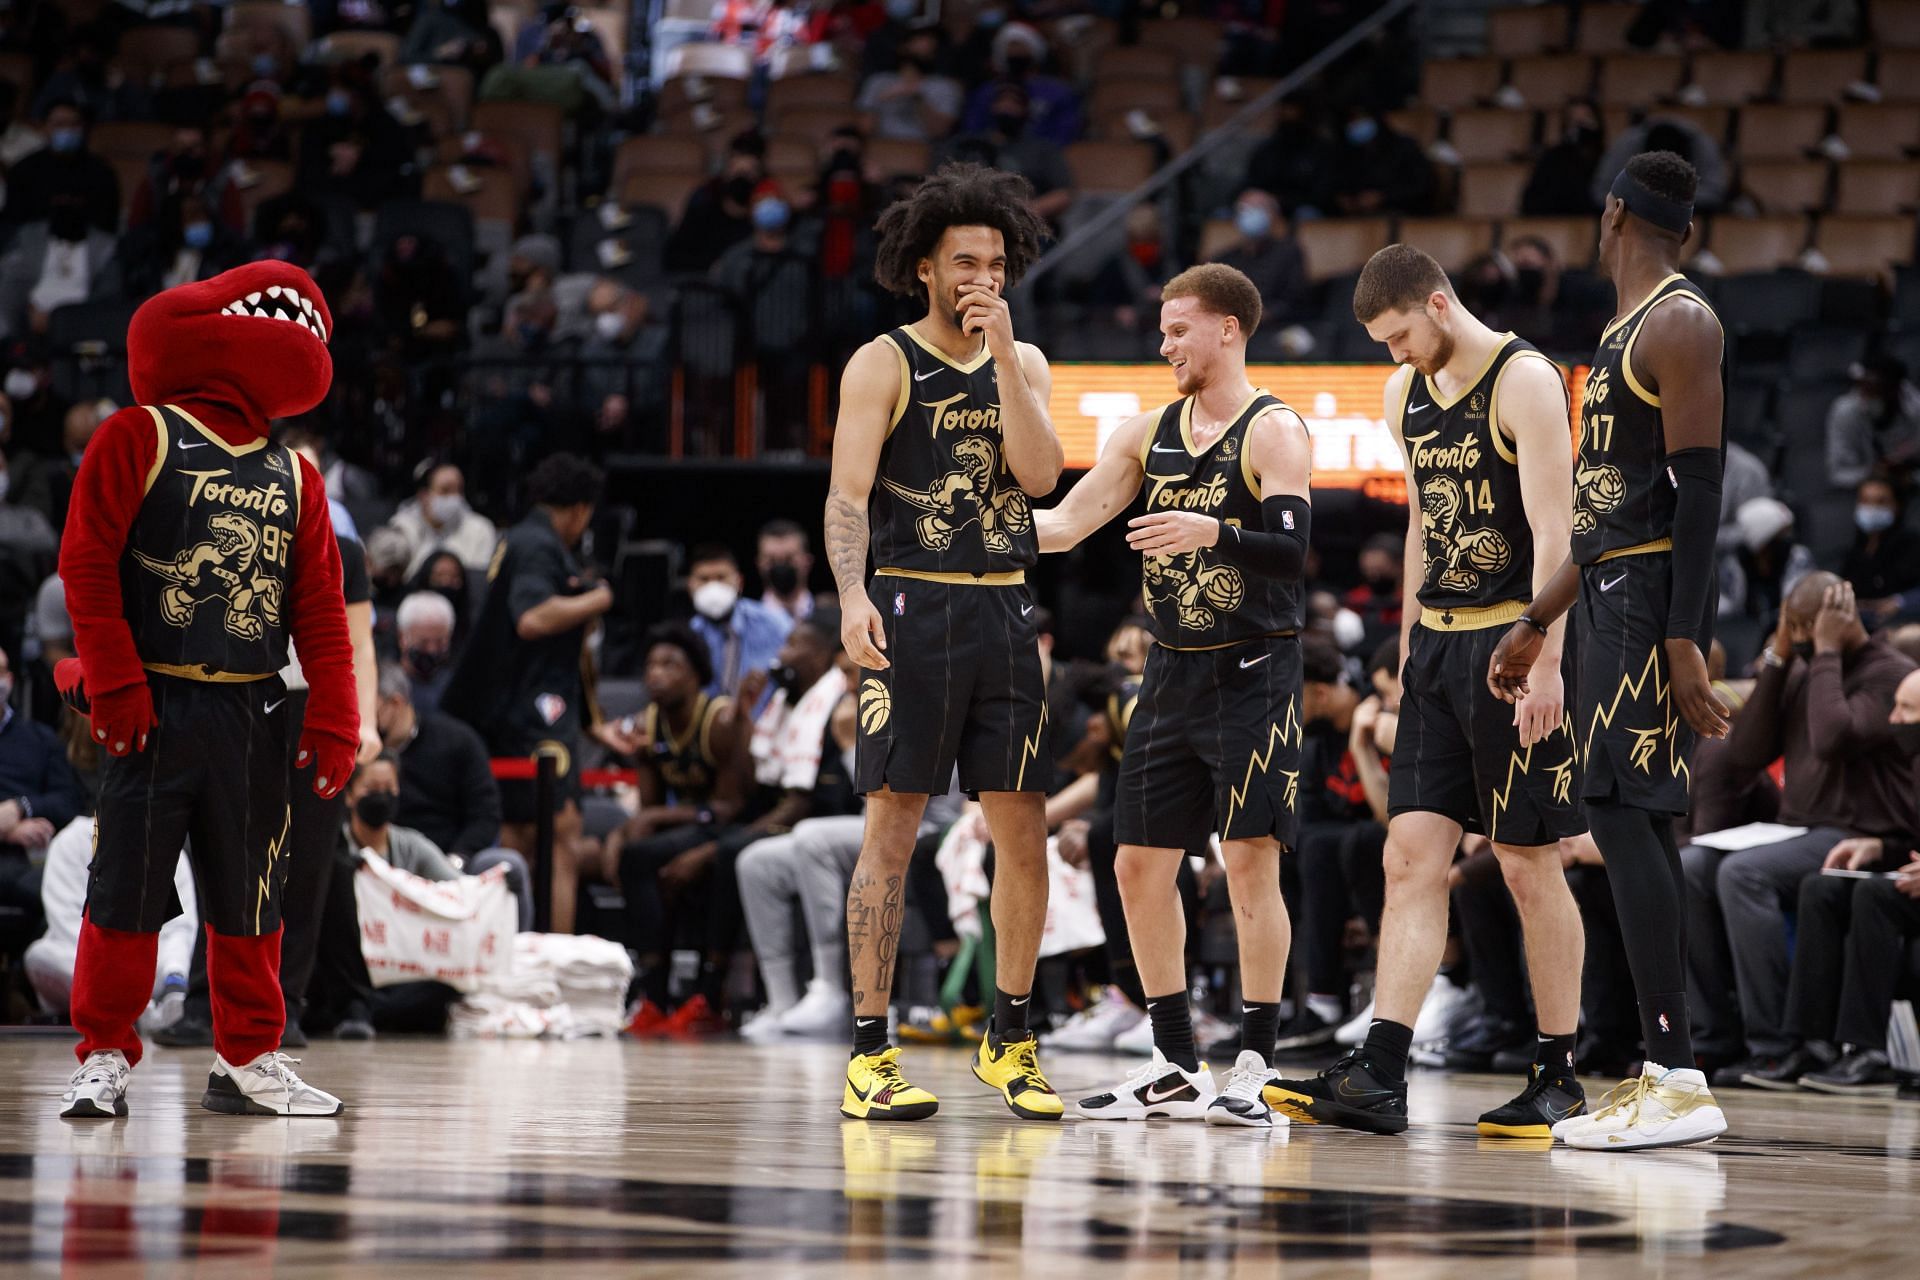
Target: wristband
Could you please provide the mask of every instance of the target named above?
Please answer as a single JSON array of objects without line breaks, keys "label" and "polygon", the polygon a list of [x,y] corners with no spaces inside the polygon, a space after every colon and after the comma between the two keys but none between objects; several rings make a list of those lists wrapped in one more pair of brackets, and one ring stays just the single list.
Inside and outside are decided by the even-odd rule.
[{"label": "wristband", "polygon": [[1544,624],[1530,614],[1523,612],[1517,620],[1535,629],[1540,635],[1545,636],[1549,634],[1551,628],[1546,624]]}]

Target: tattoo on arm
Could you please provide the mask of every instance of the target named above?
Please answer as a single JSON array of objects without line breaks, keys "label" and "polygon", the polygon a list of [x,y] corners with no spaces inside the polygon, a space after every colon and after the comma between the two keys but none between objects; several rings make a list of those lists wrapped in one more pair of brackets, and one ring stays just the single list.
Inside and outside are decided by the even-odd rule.
[{"label": "tattoo on arm", "polygon": [[863,590],[869,537],[868,517],[864,506],[855,502],[838,488],[830,489],[826,505],[824,527],[826,548],[837,587],[843,597]]}]

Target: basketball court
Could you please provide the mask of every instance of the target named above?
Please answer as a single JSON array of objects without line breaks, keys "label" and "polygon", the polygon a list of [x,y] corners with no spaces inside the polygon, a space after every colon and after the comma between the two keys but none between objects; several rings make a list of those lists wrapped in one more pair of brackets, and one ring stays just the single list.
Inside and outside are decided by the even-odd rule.
[{"label": "basketball court", "polygon": [[[199,1109],[209,1052],[154,1050],[133,1076],[130,1119],[76,1124],[54,1114],[73,1056],[65,1038],[0,1039],[0,1271],[7,1274],[391,1276],[455,1270],[465,1275],[912,1276],[982,1275],[1528,1277],[1910,1275],[1920,1182],[1920,1109],[1908,1102],[1734,1092],[1725,1099],[1734,1132],[1708,1147],[1614,1155],[1478,1138],[1472,1118],[1513,1092],[1508,1078],[1413,1073],[1410,1134],[1392,1139],[1300,1126],[1267,1134],[1181,1123],[1018,1123],[972,1078],[962,1049],[909,1049],[915,1077],[940,1094],[943,1111],[928,1123],[888,1126],[842,1121],[836,1111],[846,1050],[830,1044],[389,1041],[318,1045],[301,1055],[304,1075],[348,1100],[339,1120],[228,1119]],[[1126,1060],[1049,1054],[1049,1069],[1065,1095],[1117,1080]]]}]

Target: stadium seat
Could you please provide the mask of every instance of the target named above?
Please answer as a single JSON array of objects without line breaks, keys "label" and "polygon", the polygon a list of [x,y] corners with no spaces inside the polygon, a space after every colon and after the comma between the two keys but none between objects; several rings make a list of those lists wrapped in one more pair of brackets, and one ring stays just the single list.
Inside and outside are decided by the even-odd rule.
[{"label": "stadium seat", "polygon": [[902,176],[920,176],[928,173],[931,165],[930,148],[926,143],[904,139],[890,139],[874,138],[865,144],[865,168],[869,177],[883,183]]},{"label": "stadium seat", "polygon": [[0,53],[0,81],[14,85],[17,91],[15,102],[14,119],[24,119],[32,99],[35,82],[33,62],[29,55],[13,52]]},{"label": "stadium seat", "polygon": [[1151,112],[1182,110],[1186,104],[1178,80],[1166,79],[1138,79],[1104,80],[1097,83],[1088,101],[1089,114],[1106,115],[1133,109],[1144,109]]},{"label": "stadium seat", "polygon": [[848,127],[859,127],[860,115],[849,105],[809,105],[784,112],[777,121],[769,121],[770,125],[776,123],[780,132],[808,137],[818,146],[824,146],[837,130]]},{"label": "stadium seat", "polygon": [[[1183,68],[1196,68],[1211,75],[1219,62],[1224,39],[1224,31],[1221,23],[1211,17],[1193,15],[1149,20],[1141,25],[1141,45],[1173,52]],[[971,11],[968,6],[956,5],[949,8],[966,13],[971,22]]]},{"label": "stadium seat", "polygon": [[1498,108],[1458,110],[1451,115],[1448,140],[1463,163],[1506,162],[1520,160],[1533,144],[1537,128],[1535,112]]},{"label": "stadium seat", "polygon": [[1880,48],[1920,48],[1920,0],[1874,0],[1869,11],[1873,43]]},{"label": "stadium seat", "polygon": [[1130,191],[1148,179],[1154,171],[1153,152],[1143,144],[1123,141],[1107,142],[1084,141],[1072,144],[1063,150],[1075,192],[1080,194],[1099,193],[1120,193]]},{"label": "stadium seat", "polygon": [[657,111],[661,117],[682,112],[696,104],[705,104],[719,111],[744,110],[748,105],[748,84],[743,80],[719,78],[701,74],[687,74],[667,80],[661,87]]},{"label": "stadium seat", "polygon": [[1729,329],[1738,332],[1787,333],[1797,326],[1813,321],[1820,312],[1820,283],[1818,278],[1799,270],[1763,270],[1729,275],[1719,280],[1715,292],[1716,309]]},{"label": "stadium seat", "polygon": [[[1197,134],[1197,125],[1192,113],[1179,110],[1147,110],[1145,113],[1159,132],[1172,153],[1178,154],[1191,146]],[[1123,108],[1088,117],[1087,139],[1097,141],[1136,141],[1129,124],[1129,118],[1135,108]]]},{"label": "stadium seat", "polygon": [[1803,379],[1830,376],[1834,370],[1843,370],[1866,355],[1869,335],[1864,329],[1819,325],[1804,325],[1795,328],[1789,336],[1787,351],[1787,373],[1790,378]]},{"label": "stadium seat", "polygon": [[1621,132],[1644,119],[1656,116],[1685,122],[1699,129],[1718,145],[1725,147],[1737,110],[1729,107],[1693,107],[1662,103],[1648,112],[1621,107],[1604,108],[1601,116],[1606,137],[1616,137]]},{"label": "stadium seat", "polygon": [[607,4],[603,5],[580,5],[576,10],[579,18],[587,23],[598,37],[612,66],[617,68],[623,65],[628,44],[629,28],[633,15],[631,5]]},{"label": "stadium seat", "polygon": [[1521,195],[1531,172],[1526,164],[1489,163],[1464,166],[1461,171],[1457,212],[1460,216],[1498,219],[1518,213]]},{"label": "stadium seat", "polygon": [[777,133],[766,137],[765,167],[768,177],[781,184],[790,198],[799,190],[813,187],[819,175],[818,146],[813,138],[799,134]]},{"label": "stadium seat", "polygon": [[1757,104],[1743,108],[1739,117],[1737,152],[1742,161],[1800,158],[1810,152],[1826,137],[1828,109],[1820,106],[1788,104]]},{"label": "stadium seat", "polygon": [[510,170],[503,168],[470,168],[460,171],[458,166],[434,165],[424,174],[421,192],[423,200],[462,205],[473,215],[475,246],[488,255],[503,250],[512,242],[518,226],[525,195]]},{"label": "stadium seat", "polygon": [[476,103],[472,116],[472,128],[488,136],[519,147],[538,163],[544,158],[546,176],[559,175],[565,140],[565,110],[557,104],[525,101],[494,101]]},{"label": "stadium seat", "polygon": [[466,207],[457,203],[421,201],[390,201],[382,204],[376,216],[374,232],[368,255],[372,263],[383,261],[388,248],[399,236],[410,235],[432,240],[445,252],[456,279],[464,283],[471,280],[477,259],[472,215]]},{"label": "stadium seat", "polygon": [[1447,110],[1478,105],[1488,100],[1501,87],[1503,66],[1498,58],[1457,58],[1432,60],[1423,64],[1418,100],[1436,109]]},{"label": "stadium seat", "polygon": [[1750,218],[1725,216],[1713,218],[1706,245],[1721,262],[1724,273],[1730,275],[1767,271],[1793,263],[1805,248],[1807,241],[1807,220],[1799,216],[1776,215]]},{"label": "stadium seat", "polygon": [[678,223],[689,196],[707,180],[700,173],[667,173],[663,174],[635,174],[628,178],[625,186],[619,190],[622,206],[655,208],[665,214],[672,223]]},{"label": "stadium seat", "polygon": [[1825,208],[1828,199],[1829,165],[1823,160],[1752,161],[1741,167],[1741,188],[1761,212],[1785,214],[1816,212]]},{"label": "stadium seat", "polygon": [[1240,235],[1233,218],[1211,218],[1204,223],[1201,229],[1195,260],[1199,262],[1217,262],[1221,255],[1239,241]]},{"label": "stadium seat", "polygon": [[1611,54],[1629,51],[1627,33],[1641,14],[1640,5],[1617,4],[1583,4],[1579,7],[1575,48],[1580,52],[1592,54]]},{"label": "stadium seat", "polygon": [[54,353],[68,353],[80,348],[97,348],[103,351],[124,351],[128,326],[137,304],[122,302],[71,303],[56,307],[48,317],[47,346]]},{"label": "stadium seat", "polygon": [[1775,380],[1770,377],[1736,377],[1729,381],[1725,410],[1725,420],[1729,437],[1761,455],[1764,461],[1777,444],[1771,417]]},{"label": "stadium seat", "polygon": [[683,135],[642,134],[628,137],[615,150],[610,188],[617,191],[623,189],[628,178],[636,174],[650,172],[705,172],[709,167],[709,154],[706,144],[699,138]]},{"label": "stadium seat", "polygon": [[323,38],[318,47],[323,62],[343,62],[358,61],[371,57],[377,66],[382,68],[394,65],[398,59],[401,42],[400,36],[392,32],[367,30],[349,30],[335,32]]},{"label": "stadium seat", "polygon": [[1567,48],[1571,25],[1568,7],[1557,3],[1489,9],[1486,16],[1486,39],[1488,52],[1499,57],[1518,58]]},{"label": "stadium seat", "polygon": [[1833,103],[1842,99],[1850,86],[1865,79],[1867,67],[1866,52],[1860,49],[1845,50],[1795,50],[1784,54],[1781,66],[1781,100],[1790,103]]},{"label": "stadium seat", "polygon": [[1705,104],[1738,106],[1765,96],[1772,90],[1775,72],[1775,57],[1771,52],[1715,50],[1692,55],[1689,84],[1705,94]]},{"label": "stadium seat", "polygon": [[1299,242],[1310,280],[1319,281],[1358,272],[1372,254],[1390,242],[1390,224],[1385,218],[1363,218],[1359,219],[1325,219],[1300,222],[1295,226],[1295,238]]},{"label": "stadium seat", "polygon": [[783,128],[783,120],[786,113],[797,108],[819,106],[848,107],[854,104],[857,84],[851,75],[808,74],[775,80],[770,83],[767,92],[765,111],[768,128]]},{"label": "stadium seat", "polygon": [[670,80],[676,76],[692,75],[745,81],[751,77],[753,68],[751,51],[745,47],[714,42],[696,42],[680,45],[669,51],[665,61],[664,78]]},{"label": "stadium seat", "polygon": [[[1202,105],[1201,130],[1211,130],[1229,121],[1251,102],[1264,94],[1278,82],[1274,78],[1238,77],[1239,92],[1231,97],[1220,95],[1216,81],[1215,90]],[[1273,132],[1278,123],[1279,109],[1276,104],[1259,112],[1241,128],[1247,135],[1263,137]]]},{"label": "stadium seat", "polygon": [[[172,144],[176,131],[173,125],[155,122],[109,121],[95,125],[88,136],[88,150],[110,162],[119,159],[136,161],[143,166],[150,162],[155,153],[167,150]],[[131,193],[123,192],[123,198]]]},{"label": "stadium seat", "polygon": [[1175,79],[1180,74],[1181,62],[1178,54],[1152,40],[1153,27],[1149,25],[1145,31],[1146,42],[1136,46],[1115,46],[1102,49],[1095,58],[1096,84],[1112,80]]},{"label": "stadium seat", "polygon": [[1476,257],[1490,252],[1494,246],[1495,224],[1487,218],[1451,218],[1401,219],[1396,232],[1397,238],[1424,250],[1449,272],[1458,272]]},{"label": "stadium seat", "polygon": [[1910,264],[1914,259],[1915,221],[1911,216],[1878,217],[1846,215],[1833,215],[1822,219],[1815,235],[1815,247],[1826,260],[1829,274],[1836,277],[1890,281],[1894,267]]},{"label": "stadium seat", "polygon": [[1882,94],[1883,100],[1893,102],[1920,102],[1920,48],[1882,49],[1877,56],[1876,83]]},{"label": "stadium seat", "polygon": [[1889,160],[1856,160],[1838,166],[1838,185],[1832,211],[1839,214],[1860,215],[1889,215],[1911,213],[1920,208],[1920,162]]},{"label": "stadium seat", "polygon": [[1413,104],[1399,110],[1387,112],[1383,118],[1388,127],[1413,139],[1424,148],[1430,146],[1439,135],[1441,119],[1440,113],[1432,107],[1424,104]]},{"label": "stadium seat", "polygon": [[[627,224],[616,231],[608,231],[596,208],[584,211],[572,220],[567,241],[567,267],[568,271],[608,274],[632,286],[642,287],[656,282],[662,274],[664,247],[670,228],[665,214],[657,208],[637,207],[625,211]],[[618,246],[617,257],[603,256],[601,245],[610,241]]]},{"label": "stadium seat", "polygon": [[295,167],[291,162],[256,160],[248,162],[247,168],[254,180],[237,189],[243,212],[245,226],[251,227],[260,205],[291,190],[295,180]]},{"label": "stadium seat", "polygon": [[1516,241],[1528,237],[1536,237],[1549,244],[1556,260],[1566,269],[1584,269],[1592,263],[1597,253],[1598,218],[1542,217],[1506,218],[1501,225],[1500,244],[1509,252]]},{"label": "stadium seat", "polygon": [[1846,146],[1851,159],[1905,159],[1920,148],[1920,105],[1893,103],[1846,103],[1838,107],[1834,133]]},{"label": "stadium seat", "polygon": [[1510,62],[1507,83],[1522,96],[1527,105],[1538,108],[1558,107],[1571,100],[1587,96],[1591,90],[1594,72],[1593,59],[1585,55],[1569,54],[1515,58]]},{"label": "stadium seat", "polygon": [[1686,81],[1686,62],[1682,55],[1633,52],[1610,55],[1599,60],[1597,98],[1605,106],[1647,107],[1671,98]]},{"label": "stadium seat", "polygon": [[155,84],[170,65],[195,60],[200,52],[200,36],[196,29],[181,26],[150,24],[127,29],[120,37],[114,60],[130,82],[139,85]]},{"label": "stadium seat", "polygon": [[290,5],[281,0],[238,0],[227,10],[226,28],[231,31],[259,28],[278,30],[297,48],[304,48],[312,39],[310,13],[305,5]]},{"label": "stadium seat", "polygon": [[457,163],[478,148],[494,160],[483,168],[502,167],[510,171],[518,187],[523,193],[533,191],[535,180],[531,154],[524,144],[517,139],[496,137],[472,129],[465,133],[441,139],[434,151],[436,161],[447,164]]},{"label": "stadium seat", "polygon": [[1920,330],[1889,332],[1882,338],[1881,348],[1883,353],[1902,362],[1911,373],[1920,371]]},{"label": "stadium seat", "polygon": [[[1889,317],[1892,323],[1920,332],[1920,270],[1910,266],[1896,268]],[[1920,364],[1915,364],[1916,373],[1920,373]]]}]

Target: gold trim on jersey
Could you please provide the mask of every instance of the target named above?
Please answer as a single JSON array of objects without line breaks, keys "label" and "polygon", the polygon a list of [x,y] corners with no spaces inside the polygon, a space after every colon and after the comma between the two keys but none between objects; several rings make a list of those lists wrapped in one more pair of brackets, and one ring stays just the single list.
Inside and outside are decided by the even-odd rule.
[{"label": "gold trim on jersey", "polygon": [[1025,585],[1024,570],[977,574],[960,572],[927,571],[890,567],[882,567],[875,570],[875,577],[893,577],[948,584],[1000,587]]},{"label": "gold trim on jersey", "polygon": [[1514,600],[1490,605],[1445,609],[1422,606],[1421,625],[1429,630],[1454,632],[1480,630],[1517,621],[1526,610],[1530,602],[1522,600]]},{"label": "gold trim on jersey", "polygon": [[887,432],[889,437],[902,420],[909,404],[912,381],[911,364],[905,351],[890,333],[880,335],[895,352],[899,365],[899,389]]},{"label": "gold trim on jersey", "polygon": [[1283,630],[1263,633],[1259,636],[1236,639],[1208,645],[1190,646],[1170,645],[1156,639],[1154,643],[1159,647],[1173,652],[1188,653],[1214,652],[1265,639],[1283,639],[1296,637],[1299,633],[1295,630]]},{"label": "gold trim on jersey", "polygon": [[1425,378],[1429,396],[1442,413],[1454,407],[1483,380],[1498,358],[1517,338],[1516,334],[1509,332],[1502,335],[1501,340],[1489,354],[1486,360],[1472,378],[1464,381],[1458,394],[1450,398],[1444,397],[1431,377]]},{"label": "gold trim on jersey", "polygon": [[1670,537],[1664,537],[1653,541],[1608,551],[1597,557],[1592,563],[1597,564],[1629,556],[1652,554],[1671,550],[1673,545]]},{"label": "gold trim on jersey", "polygon": [[1724,329],[1711,307],[1696,295],[1682,291],[1673,291],[1656,298],[1645,305],[1639,315],[1639,319],[1623,348],[1621,356],[1621,367],[1625,381],[1634,394],[1652,407],[1659,408],[1662,402],[1658,395],[1647,390],[1635,375],[1633,364],[1633,355],[1638,338],[1644,330],[1645,321],[1659,306],[1677,298],[1684,298],[1700,306],[1713,319],[1724,337]]},{"label": "gold trim on jersey", "polygon": [[717,764],[712,745],[713,724],[732,706],[733,698],[724,695],[709,698],[700,726],[700,747],[703,758],[711,765]]},{"label": "gold trim on jersey", "polygon": [[237,673],[213,670],[202,665],[185,665],[147,662],[142,664],[144,669],[160,674],[207,683],[252,683],[270,678],[278,672],[256,673]]},{"label": "gold trim on jersey", "polygon": [[913,341],[928,353],[950,367],[962,373],[970,374],[980,369],[991,357],[983,335],[979,353],[966,363],[962,363],[953,359],[928,341],[915,328],[910,325],[904,327],[904,331],[910,336]]},{"label": "gold trim on jersey", "polygon": [[1493,384],[1489,391],[1488,408],[1488,428],[1494,450],[1499,457],[1510,465],[1517,465],[1517,438],[1511,437],[1501,431],[1498,418],[1499,390],[1502,380],[1518,360],[1533,355],[1549,365],[1560,380],[1564,399],[1571,399],[1564,378],[1557,364],[1544,354],[1536,350],[1525,350],[1516,353],[1506,362],[1495,376]]},{"label": "gold trim on jersey", "polygon": [[1189,396],[1183,401],[1179,419],[1179,426],[1182,443],[1191,458],[1196,458],[1219,442],[1257,399],[1270,393],[1260,388],[1254,388],[1227,421],[1227,427],[1204,448],[1196,445],[1192,429],[1192,412],[1197,396]]},{"label": "gold trim on jersey", "polygon": [[170,441],[170,433],[164,416],[159,409],[153,406],[143,406],[153,418],[157,437],[157,445],[155,459],[147,471],[144,482],[143,493],[149,493],[157,479],[167,458]]},{"label": "gold trim on jersey", "polygon": [[165,408],[178,415],[210,441],[231,456],[238,457],[253,453],[265,447],[268,442],[266,436],[260,436],[239,445],[232,444],[222,438],[192,415],[177,405],[167,404]]},{"label": "gold trim on jersey", "polygon": [[702,754],[706,754],[704,739],[705,717],[712,699],[702,693],[696,696],[696,701],[684,733],[676,738],[670,722],[657,703],[648,706],[648,724],[649,734],[657,743],[663,730],[669,754],[677,758],[684,752],[697,735],[703,737]]},{"label": "gold trim on jersey", "polygon": [[304,503],[304,470],[301,457],[289,448],[286,452],[291,471],[295,498],[295,528],[299,527],[303,513]]},{"label": "gold trim on jersey", "polygon": [[1604,345],[1608,338],[1619,328],[1633,319],[1671,283],[1675,280],[1683,280],[1687,278],[1682,272],[1673,272],[1658,282],[1628,311],[1605,326],[1600,336],[1599,345]]}]

